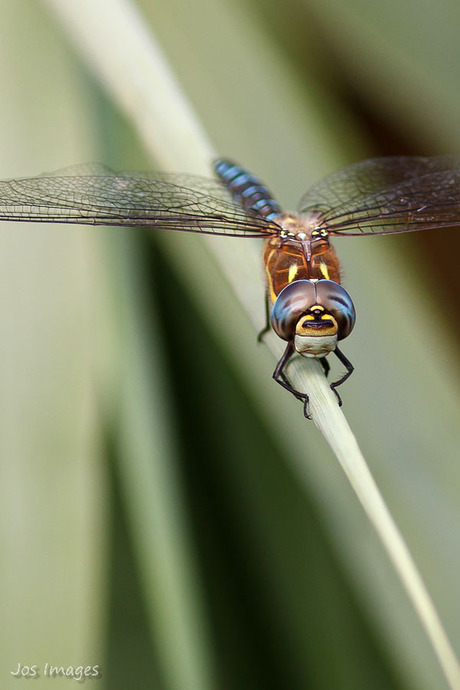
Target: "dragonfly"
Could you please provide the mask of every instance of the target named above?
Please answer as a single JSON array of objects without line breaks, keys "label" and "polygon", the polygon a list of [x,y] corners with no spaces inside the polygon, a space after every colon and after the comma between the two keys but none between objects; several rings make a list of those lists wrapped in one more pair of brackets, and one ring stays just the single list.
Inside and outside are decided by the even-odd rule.
[{"label": "dragonfly", "polygon": [[214,162],[215,180],[191,175],[148,172],[116,172],[98,163],[75,166],[33,177],[0,181],[0,220],[100,225],[190,232],[220,236],[263,239],[266,283],[266,325],[259,337],[271,328],[287,345],[273,373],[273,379],[303,403],[304,413],[308,418],[308,395],[296,389],[287,374],[287,365],[293,356],[319,359],[327,376],[330,368],[326,357],[333,352],[345,369],[345,373],[330,385],[341,405],[342,401],[336,389],[352,374],[353,366],[337,345],[351,333],[355,323],[356,314],[352,299],[341,283],[340,261],[329,239],[335,236],[367,236],[460,226],[460,158],[452,156],[418,157],[399,156],[370,159],[348,165],[313,185],[301,199],[297,212],[284,212],[269,190],[257,177],[231,161],[222,158]]}]

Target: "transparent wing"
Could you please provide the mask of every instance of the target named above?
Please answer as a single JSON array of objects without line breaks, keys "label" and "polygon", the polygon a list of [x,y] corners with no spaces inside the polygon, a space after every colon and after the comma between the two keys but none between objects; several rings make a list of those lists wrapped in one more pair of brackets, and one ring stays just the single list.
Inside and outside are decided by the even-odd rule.
[{"label": "transparent wing", "polygon": [[0,220],[67,223],[152,228],[187,231],[218,235],[257,237],[277,234],[280,230],[279,225],[249,212],[234,202],[224,186],[217,181],[193,176],[150,173],[116,173],[99,164],[88,164],[81,166],[75,166],[31,178],[0,181]]},{"label": "transparent wing", "polygon": [[393,157],[372,159],[350,165],[324,179],[312,187],[301,200],[299,208],[302,213],[319,213],[318,225],[333,235],[357,235],[386,234],[447,227],[460,225],[460,158],[449,156],[432,157]]}]

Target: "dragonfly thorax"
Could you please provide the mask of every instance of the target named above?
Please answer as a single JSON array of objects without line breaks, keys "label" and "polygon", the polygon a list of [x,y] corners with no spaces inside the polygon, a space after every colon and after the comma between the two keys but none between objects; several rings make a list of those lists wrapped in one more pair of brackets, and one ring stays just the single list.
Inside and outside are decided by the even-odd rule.
[{"label": "dragonfly thorax", "polygon": [[318,227],[317,221],[313,219],[312,213],[307,219],[295,213],[283,213],[276,216],[276,222],[281,229],[279,233],[267,239],[265,243],[264,261],[267,280],[267,292],[273,305],[277,297],[287,284],[300,280],[329,280],[340,284],[340,266],[338,258],[334,249],[330,243],[327,232]]}]

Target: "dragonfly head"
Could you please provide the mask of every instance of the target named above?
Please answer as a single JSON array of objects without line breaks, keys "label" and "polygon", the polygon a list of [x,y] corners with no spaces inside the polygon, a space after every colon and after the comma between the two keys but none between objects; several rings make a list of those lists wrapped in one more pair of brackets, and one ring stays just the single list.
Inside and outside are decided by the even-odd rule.
[{"label": "dragonfly head", "polygon": [[352,300],[344,288],[339,284],[329,280],[298,280],[287,285],[279,294],[273,306],[271,317],[271,325],[278,336],[284,340],[293,342],[296,351],[301,355],[307,357],[323,357],[335,350],[338,341],[348,336],[353,328],[356,314]]}]

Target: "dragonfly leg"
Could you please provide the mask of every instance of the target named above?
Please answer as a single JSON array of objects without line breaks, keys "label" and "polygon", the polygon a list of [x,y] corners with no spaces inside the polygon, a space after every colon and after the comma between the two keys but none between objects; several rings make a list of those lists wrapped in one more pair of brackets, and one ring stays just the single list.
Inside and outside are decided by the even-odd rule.
[{"label": "dragonfly leg", "polygon": [[308,395],[300,393],[300,392],[293,388],[283,370],[295,350],[292,342],[287,344],[287,346],[273,373],[273,379],[303,403],[304,409],[304,415],[307,419],[311,419],[308,409],[309,398]]},{"label": "dragonfly leg", "polygon": [[323,357],[319,359],[322,366],[325,376],[327,377],[330,370],[330,366],[329,361],[325,358],[327,357]]},{"label": "dragonfly leg", "polygon": [[269,296],[266,290],[265,297],[265,325],[262,330],[258,332],[257,340],[259,343],[262,342],[264,335],[271,330],[270,319],[270,311]]},{"label": "dragonfly leg", "polygon": [[337,397],[339,405],[340,407],[342,404],[342,400],[336,389],[340,385],[344,383],[350,376],[353,372],[354,368],[352,364],[337,347],[334,351],[335,354],[340,361],[347,369],[346,373],[338,381],[331,383],[330,387],[333,390]]}]

